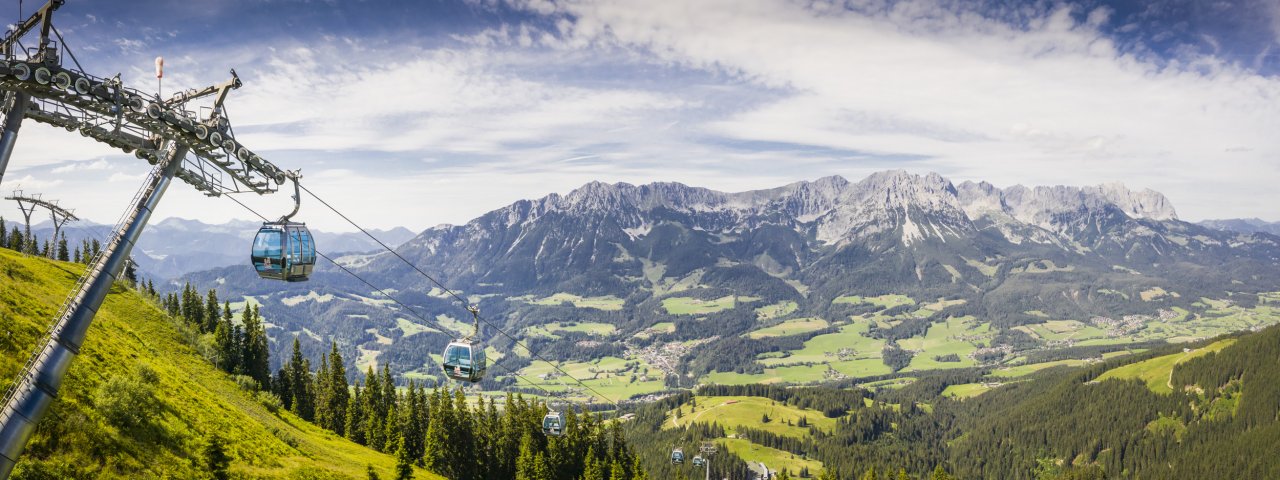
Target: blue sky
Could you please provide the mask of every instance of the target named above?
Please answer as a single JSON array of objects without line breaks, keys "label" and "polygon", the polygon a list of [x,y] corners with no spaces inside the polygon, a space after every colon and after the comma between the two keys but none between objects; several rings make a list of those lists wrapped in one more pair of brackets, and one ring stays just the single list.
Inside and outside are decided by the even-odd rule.
[{"label": "blue sky", "polygon": [[[734,192],[838,174],[855,180],[873,171],[893,168],[940,173],[954,181],[987,180],[999,186],[1119,182],[1165,192],[1185,219],[1253,217],[1280,221],[1280,1],[1271,0],[1195,0],[1042,2],[705,0],[694,2],[587,0],[356,1],[210,0],[196,2],[67,0],[54,19],[86,70],[101,75],[118,72],[133,86],[154,89],[152,59],[166,57],[165,92],[217,83],[234,67],[246,84],[227,101],[238,138],[283,168],[301,168],[308,186],[371,226],[419,229],[442,223],[459,223],[519,199],[570,190],[591,180],[632,182],[673,181]],[[147,169],[143,162],[61,131],[28,122],[0,190],[40,191],[100,223],[116,219]],[[156,213],[215,222],[248,217],[227,199],[208,199],[179,184]],[[340,220],[310,204],[301,215],[320,228],[343,229]],[[288,195],[246,199],[265,212],[288,210]],[[18,6],[12,3],[0,18],[18,19]],[[15,219],[16,207],[4,204],[0,214]]]}]

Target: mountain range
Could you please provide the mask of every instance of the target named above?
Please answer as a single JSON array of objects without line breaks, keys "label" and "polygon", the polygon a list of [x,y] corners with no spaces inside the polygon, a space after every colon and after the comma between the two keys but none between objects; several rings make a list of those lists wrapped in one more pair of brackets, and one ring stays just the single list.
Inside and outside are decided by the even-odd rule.
[{"label": "mountain range", "polygon": [[[1169,308],[1203,312],[1202,298],[1227,298],[1246,306],[1261,292],[1280,291],[1280,237],[1261,231],[1225,231],[1180,220],[1171,202],[1157,191],[1131,189],[1119,184],[998,188],[986,182],[953,183],[940,175],[885,171],[855,182],[833,176],[764,190],[730,193],[672,183],[638,185],[591,182],[569,193],[516,202],[461,225],[442,225],[425,231],[395,248],[398,254],[475,303],[502,328],[517,332],[553,322],[594,322],[612,325],[615,343],[580,349],[581,335],[535,340],[552,355],[570,358],[619,354],[622,344],[664,322],[675,322],[674,331],[650,341],[711,341],[681,359],[699,374],[725,368],[719,355],[758,325],[752,307],[783,302],[796,304],[792,317],[844,318],[864,311],[837,300],[899,293],[921,301],[943,300],[945,308],[883,325],[897,331],[869,333],[889,339],[919,334],[940,319],[969,315],[989,323],[998,333],[1051,318],[1080,320],[1156,314]],[[218,288],[223,298],[251,297],[262,305],[282,354],[282,338],[300,337],[306,352],[317,355],[334,339],[347,357],[392,364],[394,370],[433,372],[426,357],[462,331],[436,321],[466,316],[429,280],[391,254],[344,255],[339,261],[363,281],[322,263],[309,283],[283,284],[259,280],[245,263],[182,276],[201,288]],[[728,295],[741,296],[758,303],[696,317],[674,313],[668,302],[682,297],[705,303]],[[735,351],[753,352],[727,369],[758,370],[754,353],[779,349],[781,340],[762,339]],[[532,302],[538,298],[617,298],[616,308],[573,308],[572,302]],[[1018,342],[999,336],[982,344],[989,347]],[[379,297],[386,293],[413,311]]]},{"label": "mountain range", "polygon": [[1280,222],[1268,222],[1255,218],[1248,219],[1216,219],[1197,222],[1199,225],[1218,230],[1252,233],[1259,232],[1263,232],[1276,235],[1280,235]]}]

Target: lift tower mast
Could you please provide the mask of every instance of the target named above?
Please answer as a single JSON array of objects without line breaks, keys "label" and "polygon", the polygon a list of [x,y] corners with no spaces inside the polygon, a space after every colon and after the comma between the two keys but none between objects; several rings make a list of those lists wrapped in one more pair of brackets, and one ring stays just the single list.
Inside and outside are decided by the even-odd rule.
[{"label": "lift tower mast", "polygon": [[[49,201],[42,199],[41,194],[24,194],[22,190],[16,190],[5,200],[13,200],[17,202],[24,216],[25,224],[25,235],[24,242],[33,248],[39,248],[31,242],[31,216],[38,207],[43,207],[49,210],[54,227],[54,234],[51,240],[55,247],[50,249],[50,258],[56,258],[56,245],[58,241],[61,228],[67,221],[79,220],[72,211],[59,206],[57,201]],[[23,252],[30,254],[29,248],[23,247]]]},{"label": "lift tower mast", "polygon": [[[230,80],[204,89],[183,91],[166,100],[123,85],[118,74],[108,78],[85,73],[50,20],[64,0],[50,0],[0,42],[0,91],[6,99],[4,129],[0,136],[0,176],[11,155],[21,121],[25,118],[76,132],[155,165],[108,239],[106,248],[94,259],[63,304],[40,345],[5,394],[0,415],[0,480],[7,480],[40,419],[57,396],[63,376],[83,344],[89,326],[172,179],[176,177],[209,196],[237,193],[269,194],[299,175],[276,167],[237,141],[222,104],[229,92],[243,85],[232,69]],[[37,47],[18,53],[22,38],[38,28]],[[187,109],[189,102],[212,96],[212,106],[197,113]],[[62,58],[69,57],[71,64],[64,64]]]}]

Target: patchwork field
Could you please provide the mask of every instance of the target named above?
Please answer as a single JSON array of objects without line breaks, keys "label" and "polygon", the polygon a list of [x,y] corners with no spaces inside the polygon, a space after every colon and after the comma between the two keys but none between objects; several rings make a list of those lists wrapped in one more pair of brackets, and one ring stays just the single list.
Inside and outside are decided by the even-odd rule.
[{"label": "patchwork field", "polygon": [[785,321],[781,323],[753,331],[748,333],[749,338],[759,338],[796,335],[810,332],[820,330],[829,326],[828,322],[819,318],[798,318]]},{"label": "patchwork field", "polygon": [[832,301],[833,304],[854,304],[854,305],[867,303],[875,305],[883,309],[888,309],[903,305],[914,305],[916,301],[905,295],[895,294],[888,294],[875,297],[864,297],[855,295],[838,297]]},{"label": "patchwork field", "polygon": [[661,304],[668,314],[675,315],[703,315],[729,309],[736,307],[739,302],[748,303],[759,301],[758,297],[730,295],[712,300],[702,300],[689,297],[673,297],[664,299]]},{"label": "patchwork field", "polygon": [[942,395],[953,398],[963,399],[975,397],[993,389],[997,388],[998,384],[988,383],[971,383],[969,384],[949,385],[942,393]]},{"label": "patchwork field", "polygon": [[589,322],[572,323],[568,322],[555,322],[547,324],[526,328],[526,335],[532,337],[559,338],[558,332],[577,332],[584,333],[595,336],[607,336],[612,334],[616,331],[616,327],[610,324]]},{"label": "patchwork field", "polygon": [[[628,360],[617,357],[605,357],[589,362],[565,362],[557,364],[560,368],[596,391],[590,391],[577,384],[573,379],[565,377],[551,365],[542,361],[536,361],[518,372],[525,378],[518,380],[519,386],[527,388],[536,388],[540,387],[575,400],[594,402],[602,401],[595,392],[614,401],[622,400],[632,396],[653,393],[664,389],[663,373],[642,360]],[[506,372],[497,369],[492,371],[495,376],[509,376]],[[527,384],[526,379],[534,384]]]},{"label": "patchwork field", "polygon": [[795,312],[798,308],[798,303],[791,301],[785,301],[754,309],[759,320],[768,320],[785,316]]},{"label": "patchwork field", "polygon": [[519,301],[533,305],[553,306],[568,303],[578,308],[590,308],[608,311],[614,311],[621,310],[624,304],[624,300],[611,295],[607,296],[591,297],[583,297],[576,295],[562,292],[540,299],[534,299],[530,296],[517,297],[509,298],[510,301]]},{"label": "patchwork field", "polygon": [[[990,323],[978,324],[972,316],[950,318],[943,322],[933,323],[929,328],[924,337],[914,337],[899,341],[899,346],[905,349],[918,352],[905,370],[910,371],[969,367],[979,364],[968,356],[977,349],[985,345],[985,339],[990,337]],[[960,357],[959,362],[943,362],[935,358],[953,354]]]}]

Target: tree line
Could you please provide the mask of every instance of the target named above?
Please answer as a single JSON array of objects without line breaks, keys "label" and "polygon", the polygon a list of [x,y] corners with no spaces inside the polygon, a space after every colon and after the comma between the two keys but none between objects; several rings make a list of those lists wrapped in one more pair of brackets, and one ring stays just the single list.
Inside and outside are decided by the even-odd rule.
[{"label": "tree line", "polygon": [[270,370],[268,339],[257,307],[249,303],[240,313],[238,323],[229,302],[219,300],[215,289],[202,296],[193,286],[185,285],[181,291],[167,294],[159,301],[168,313],[214,341],[213,363],[226,372],[247,379],[266,398],[301,418],[362,445],[396,456],[400,478],[411,478],[413,464],[454,480],[513,478],[519,480],[648,480],[618,421],[608,421],[588,411],[563,410],[564,435],[548,437],[541,432],[542,418],[550,411],[545,403],[509,394],[502,400],[465,395],[462,389],[430,388],[413,381],[398,387],[388,365],[377,371],[370,365],[361,380],[348,384],[345,362],[335,341],[327,355],[322,356],[317,369],[303,354],[295,336],[291,356],[273,374]]}]

